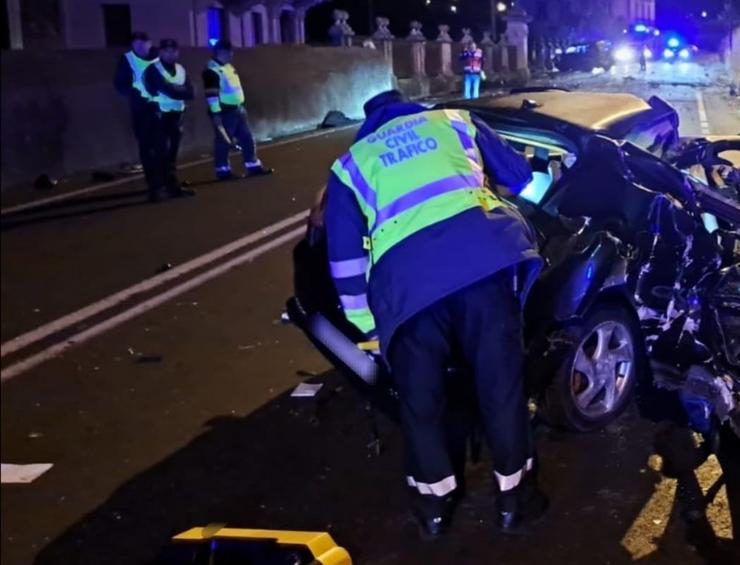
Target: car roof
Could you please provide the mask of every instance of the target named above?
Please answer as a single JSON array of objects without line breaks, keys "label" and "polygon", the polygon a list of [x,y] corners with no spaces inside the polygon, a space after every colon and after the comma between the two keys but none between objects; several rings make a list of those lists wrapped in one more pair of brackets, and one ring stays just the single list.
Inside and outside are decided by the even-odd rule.
[{"label": "car roof", "polygon": [[[534,90],[496,97],[489,97],[466,101],[457,101],[446,105],[477,112],[494,114],[520,121],[529,117],[526,121],[539,122],[553,121],[594,132],[608,132],[616,126],[642,113],[651,113],[654,109],[648,102],[632,94],[553,90],[539,91]],[[536,107],[523,108],[524,101],[535,101]]]}]

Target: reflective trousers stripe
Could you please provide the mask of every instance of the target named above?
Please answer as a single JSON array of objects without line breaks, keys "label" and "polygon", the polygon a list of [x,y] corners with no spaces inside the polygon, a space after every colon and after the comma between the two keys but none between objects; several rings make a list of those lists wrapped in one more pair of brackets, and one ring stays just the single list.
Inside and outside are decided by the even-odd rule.
[{"label": "reflective trousers stripe", "polygon": [[455,490],[457,486],[455,475],[451,475],[435,483],[425,483],[417,481],[412,476],[407,476],[407,482],[409,486],[416,488],[419,493],[423,495],[431,495],[441,497],[445,496]]},{"label": "reflective trousers stripe", "polygon": [[501,492],[508,491],[518,487],[524,477],[525,473],[532,470],[534,461],[533,458],[529,458],[526,462],[523,468],[510,475],[505,475],[495,472],[494,474]]}]

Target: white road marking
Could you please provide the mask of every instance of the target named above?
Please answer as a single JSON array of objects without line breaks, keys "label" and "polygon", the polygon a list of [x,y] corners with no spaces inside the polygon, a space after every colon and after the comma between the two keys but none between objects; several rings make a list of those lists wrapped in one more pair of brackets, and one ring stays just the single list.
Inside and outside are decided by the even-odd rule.
[{"label": "white road marking", "polygon": [[303,211],[211,251],[174,268],[124,289],[103,299],[5,342],[0,347],[0,358],[24,348],[45,338],[126,301],[136,295],[153,289],[165,283],[176,279],[194,270],[228,255],[244,247],[267,237],[306,218],[309,211]]},{"label": "white road marking", "polygon": [[[143,178],[144,174],[137,174],[126,177],[57,195],[32,201],[27,203],[21,204],[0,209],[0,216],[14,213],[39,207],[61,201],[95,192],[109,188],[126,184]],[[271,142],[263,146],[264,150],[272,149],[277,147],[331,134],[332,133],[356,127],[357,124],[350,125],[307,133],[298,137]],[[213,160],[212,156],[185,163],[178,165],[177,169],[184,169],[204,164]]]},{"label": "white road marking", "polygon": [[5,382],[57,356],[67,350],[83,344],[97,336],[114,328],[144,313],[221,275],[234,268],[251,261],[263,254],[291,241],[305,232],[304,226],[300,226],[282,235],[190,279],[183,283],[145,301],[71,337],[0,371],[0,381]]},{"label": "white road marking", "polygon": [[707,113],[703,95],[700,89],[696,89],[696,98],[698,110],[700,124],[701,130],[702,135],[710,135],[710,127]]}]

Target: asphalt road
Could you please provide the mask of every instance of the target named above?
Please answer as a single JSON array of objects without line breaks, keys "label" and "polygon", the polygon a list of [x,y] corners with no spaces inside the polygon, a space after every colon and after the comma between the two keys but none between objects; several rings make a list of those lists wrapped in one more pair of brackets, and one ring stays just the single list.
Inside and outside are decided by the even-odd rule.
[{"label": "asphalt road", "polygon": [[[188,168],[181,176],[199,185],[196,198],[146,206],[138,182],[101,190],[38,212],[2,216],[2,339],[4,343],[93,304],[101,309],[90,317],[53,325],[43,338],[2,357],[3,372],[32,358],[38,363],[2,383],[2,459],[4,463],[54,463],[54,468],[29,485],[2,485],[2,564],[143,564],[157,554],[170,535],[196,525],[220,522],[245,527],[327,530],[361,563],[567,563],[730,563],[736,555],[740,520],[740,463],[732,454],[720,462],[713,456],[697,468],[691,435],[664,414],[633,409],[606,431],[589,435],[572,435],[539,426],[543,486],[552,497],[552,513],[529,540],[513,541],[498,539],[491,530],[490,490],[486,462],[471,466],[468,496],[459,511],[452,536],[432,544],[420,543],[406,512],[398,427],[391,413],[377,416],[384,450],[379,456],[367,445],[372,441],[364,397],[328,366],[297,331],[278,322],[285,299],[291,293],[291,247],[304,221],[297,215],[309,206],[332,160],[347,146],[354,132],[347,130],[262,150],[263,160],[279,169],[274,177],[213,185],[209,164]],[[702,92],[711,133],[736,133],[737,107],[714,82],[700,87],[673,84],[663,79],[628,79],[623,76],[577,78],[595,89],[626,88],[642,94],[656,89],[678,105],[690,136],[702,125],[695,92]],[[325,384],[315,399],[291,399],[288,392],[304,379]],[[159,277],[111,302],[103,299],[153,277]],[[204,258],[181,276],[163,279],[196,258]],[[70,339],[85,343],[53,353]],[[260,237],[261,230],[287,220]]]}]

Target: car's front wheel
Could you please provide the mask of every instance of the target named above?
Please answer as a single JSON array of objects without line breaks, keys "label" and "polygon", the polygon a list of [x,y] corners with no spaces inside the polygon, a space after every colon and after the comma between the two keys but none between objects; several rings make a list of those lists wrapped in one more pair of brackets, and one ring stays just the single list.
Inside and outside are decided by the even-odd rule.
[{"label": "car's front wheel", "polygon": [[638,320],[625,307],[607,304],[595,307],[579,324],[569,327],[563,336],[573,344],[545,392],[541,408],[542,415],[550,423],[578,431],[586,432],[601,428],[616,418],[628,405],[633,395],[637,381],[645,369],[644,343]]}]

